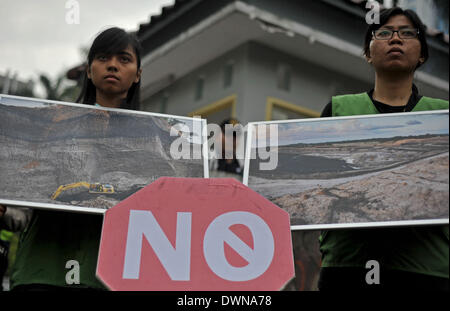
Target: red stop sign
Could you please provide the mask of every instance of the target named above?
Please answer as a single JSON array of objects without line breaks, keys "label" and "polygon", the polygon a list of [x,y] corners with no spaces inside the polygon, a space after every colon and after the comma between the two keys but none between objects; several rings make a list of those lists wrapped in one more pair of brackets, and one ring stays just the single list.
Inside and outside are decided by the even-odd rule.
[{"label": "red stop sign", "polygon": [[193,290],[197,291],[216,290],[280,290],[294,275],[294,269],[289,217],[287,213],[243,184],[233,179],[204,179],[163,177],[128,198],[112,208],[105,213],[97,268],[97,277],[108,287],[113,290]]}]

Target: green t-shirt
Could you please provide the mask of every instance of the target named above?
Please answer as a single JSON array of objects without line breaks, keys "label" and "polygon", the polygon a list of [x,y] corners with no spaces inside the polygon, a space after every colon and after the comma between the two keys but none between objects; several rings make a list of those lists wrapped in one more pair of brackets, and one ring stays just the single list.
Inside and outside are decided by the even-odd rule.
[{"label": "green t-shirt", "polygon": [[[101,282],[95,276],[103,217],[102,215],[92,215],[66,212],[34,210],[33,216],[26,229],[21,235],[11,278],[11,289],[19,285],[41,284],[54,286],[105,289]],[[69,273],[69,280],[74,275],[69,272],[75,272],[76,266],[70,264],[66,269],[66,263],[71,260],[76,260],[79,265],[80,284],[67,284],[65,276]]]},{"label": "green t-shirt", "polygon": [[[447,278],[449,277],[449,225],[445,226],[409,227],[370,229],[348,229],[324,231],[319,238],[320,248],[322,255],[322,267],[357,267],[364,268],[368,260],[377,260],[383,268],[406,271]],[[379,113],[367,93],[338,96],[332,98],[332,110],[333,116],[341,116],[374,114]],[[422,111],[444,109],[448,109],[448,102],[443,100],[422,97],[411,111]]]}]

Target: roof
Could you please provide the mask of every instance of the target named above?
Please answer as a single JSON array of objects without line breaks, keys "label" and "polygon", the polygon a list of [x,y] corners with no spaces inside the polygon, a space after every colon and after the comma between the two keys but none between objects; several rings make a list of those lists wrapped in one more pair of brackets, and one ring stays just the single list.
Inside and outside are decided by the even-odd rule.
[{"label": "roof", "polygon": [[154,15],[150,16],[150,19],[148,23],[142,24],[140,25],[138,30],[137,32],[137,36],[141,36],[142,35],[150,29],[155,27],[155,25],[168,18],[168,16],[173,14],[178,11],[189,2],[192,2],[192,0],[175,0],[173,4],[168,6],[164,6],[162,9],[161,14],[157,15]]},{"label": "roof", "polygon": [[174,4],[162,7],[160,14],[150,16],[150,19],[148,23],[140,24],[139,28],[137,32],[137,36],[140,37],[149,30],[153,29],[166,20],[170,17],[175,16],[194,6],[203,0],[174,0]]}]

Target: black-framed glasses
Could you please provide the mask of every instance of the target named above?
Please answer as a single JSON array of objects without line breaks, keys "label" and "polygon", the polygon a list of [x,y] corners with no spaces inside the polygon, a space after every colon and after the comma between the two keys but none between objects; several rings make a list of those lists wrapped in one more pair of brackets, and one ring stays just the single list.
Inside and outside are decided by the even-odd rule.
[{"label": "black-framed glasses", "polygon": [[406,28],[397,30],[385,29],[379,29],[372,32],[373,35],[375,39],[380,40],[390,40],[393,36],[395,32],[396,32],[401,39],[413,39],[418,37],[419,31],[418,29],[409,28]]}]

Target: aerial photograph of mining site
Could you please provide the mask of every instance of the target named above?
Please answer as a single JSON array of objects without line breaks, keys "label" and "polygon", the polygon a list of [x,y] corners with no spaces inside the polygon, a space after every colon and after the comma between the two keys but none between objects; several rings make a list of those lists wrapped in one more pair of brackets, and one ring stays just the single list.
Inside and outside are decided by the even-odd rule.
[{"label": "aerial photograph of mining site", "polygon": [[248,186],[291,214],[291,225],[347,224],[419,220],[449,220],[449,160],[448,111],[387,116],[364,117],[278,123],[278,147],[272,146],[278,153],[278,164],[275,170],[260,170],[258,157],[249,161]]},{"label": "aerial photograph of mining site", "polygon": [[183,139],[184,146],[188,146],[193,153],[202,149],[185,133],[171,136],[171,127],[175,124],[181,124],[192,130],[194,122],[203,122],[199,119],[179,118],[147,114],[81,107],[70,105],[41,102],[17,101],[5,103],[6,97],[0,100],[0,199],[107,209],[144,187],[161,176],[180,177],[204,177],[204,160],[202,156],[196,159],[174,159],[170,153],[170,145],[177,139]]}]

